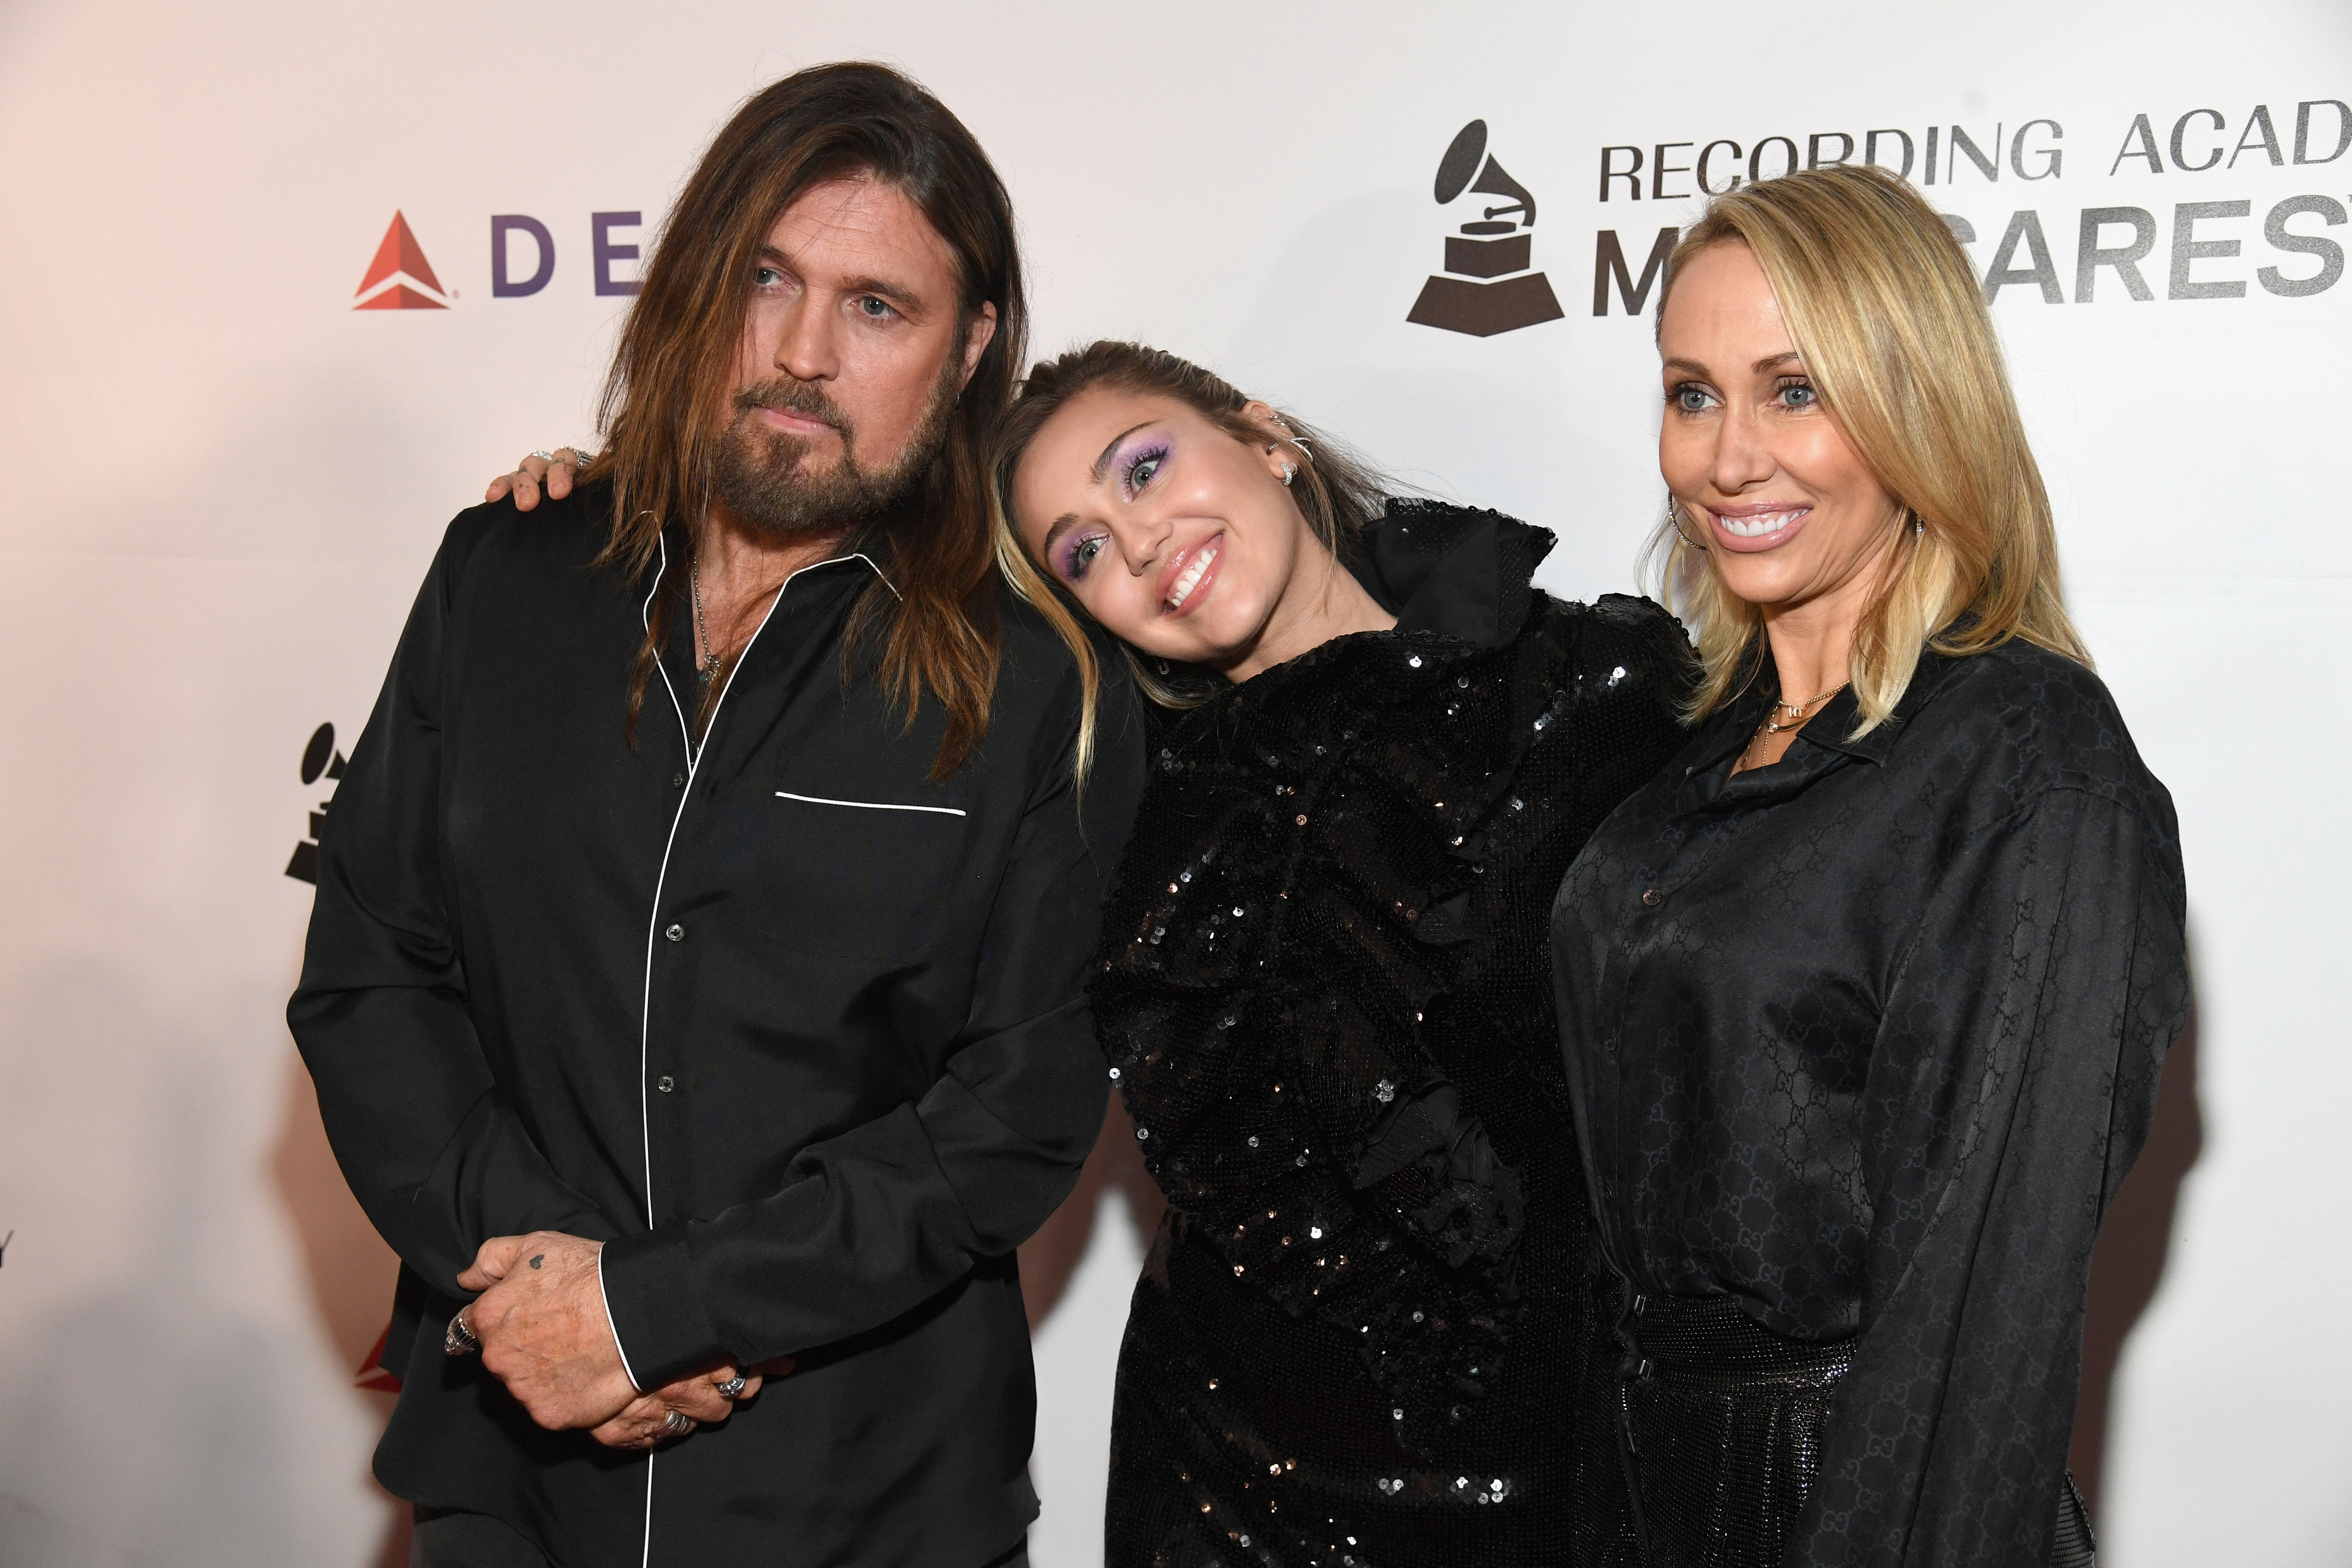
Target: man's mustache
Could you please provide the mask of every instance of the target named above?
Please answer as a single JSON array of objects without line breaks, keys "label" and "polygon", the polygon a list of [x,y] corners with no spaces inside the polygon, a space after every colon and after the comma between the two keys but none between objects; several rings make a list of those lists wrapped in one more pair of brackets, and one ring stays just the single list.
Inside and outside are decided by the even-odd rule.
[{"label": "man's mustache", "polygon": [[732,399],[739,415],[758,409],[786,412],[823,421],[837,429],[845,443],[854,435],[854,425],[847,413],[815,384],[786,377],[777,377],[741,388]]}]

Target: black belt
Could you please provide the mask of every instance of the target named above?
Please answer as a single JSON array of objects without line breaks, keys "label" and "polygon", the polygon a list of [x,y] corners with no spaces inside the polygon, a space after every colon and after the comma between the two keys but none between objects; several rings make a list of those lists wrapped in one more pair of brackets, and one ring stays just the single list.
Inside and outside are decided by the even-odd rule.
[{"label": "black belt", "polygon": [[[1814,1478],[1832,1393],[1851,1366],[1854,1341],[1809,1342],[1780,1335],[1755,1322],[1733,1297],[1644,1296],[1612,1273],[1593,1276],[1602,1322],[1613,1322],[1618,1356],[1615,1424],[1633,1532],[1643,1562],[1662,1565],[1703,1562],[1777,1563]],[[2087,1514],[2069,1475],[2062,1490],[2049,1561],[2053,1568],[2095,1568],[2095,1550]]]}]

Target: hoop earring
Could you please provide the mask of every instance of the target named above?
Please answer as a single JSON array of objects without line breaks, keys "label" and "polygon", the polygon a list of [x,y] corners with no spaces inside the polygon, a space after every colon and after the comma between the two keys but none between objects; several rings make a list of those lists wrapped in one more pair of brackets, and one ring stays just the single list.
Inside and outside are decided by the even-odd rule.
[{"label": "hoop earring", "polygon": [[1157,672],[1161,677],[1166,677],[1171,674],[1171,668],[1169,661],[1165,657],[1157,659]]},{"label": "hoop earring", "polygon": [[1281,481],[1286,487],[1291,485],[1297,471],[1297,465],[1286,459],[1281,465]]},{"label": "hoop earring", "polygon": [[1667,517],[1679,540],[1687,547],[1704,552],[1707,547],[1704,539],[1694,539],[1683,528],[1685,510],[1678,499],[1670,496],[1667,505]]}]

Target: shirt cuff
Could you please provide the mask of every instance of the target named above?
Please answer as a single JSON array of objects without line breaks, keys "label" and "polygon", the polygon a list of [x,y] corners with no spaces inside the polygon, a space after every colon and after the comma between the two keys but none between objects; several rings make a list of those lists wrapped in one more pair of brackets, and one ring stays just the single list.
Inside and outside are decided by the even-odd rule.
[{"label": "shirt cuff", "polygon": [[704,1303],[684,1224],[608,1241],[599,1254],[599,1279],[608,1316],[632,1384],[642,1391],[659,1387],[689,1373],[729,1358]]},{"label": "shirt cuff", "polygon": [[600,1247],[597,1255],[597,1268],[600,1296],[607,1314],[608,1331],[612,1333],[615,1350],[632,1386],[641,1395],[646,1390],[639,1384],[631,1366],[625,1347],[621,1342],[618,1329],[612,1317],[610,1293],[605,1290],[604,1273],[604,1248]]}]

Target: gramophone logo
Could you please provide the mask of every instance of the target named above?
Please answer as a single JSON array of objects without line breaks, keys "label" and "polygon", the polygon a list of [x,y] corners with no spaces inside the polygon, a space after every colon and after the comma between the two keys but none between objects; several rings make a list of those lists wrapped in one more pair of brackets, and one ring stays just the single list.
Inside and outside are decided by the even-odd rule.
[{"label": "gramophone logo", "polygon": [[[340,780],[347,767],[345,756],[336,747],[334,727],[331,722],[320,725],[307,743],[300,763],[300,779],[305,786],[314,785],[321,779]],[[283,874],[316,885],[319,848],[317,841],[331,802],[322,800],[316,810],[308,814],[309,834],[295,846]]]},{"label": "gramophone logo", "polygon": [[1563,311],[1545,275],[1531,268],[1531,231],[1536,216],[1535,197],[1486,152],[1486,122],[1474,120],[1456,135],[1440,162],[1434,184],[1434,199],[1443,206],[1469,192],[1504,198],[1504,204],[1489,206],[1445,241],[1444,275],[1429,277],[1406,319],[1411,322],[1485,338],[1564,317]]}]

